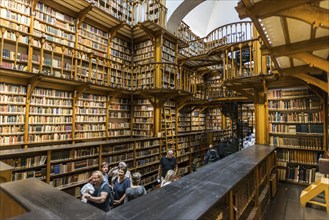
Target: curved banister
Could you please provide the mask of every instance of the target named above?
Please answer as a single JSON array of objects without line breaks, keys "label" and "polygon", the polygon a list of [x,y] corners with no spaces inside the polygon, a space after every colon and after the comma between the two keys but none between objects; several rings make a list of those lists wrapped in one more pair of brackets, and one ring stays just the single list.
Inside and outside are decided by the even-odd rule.
[{"label": "curved banister", "polygon": [[[220,38],[213,38],[210,40],[209,39],[213,36],[215,35],[216,37],[216,33],[220,32],[225,33],[221,30],[227,29],[230,27],[231,31],[233,29],[232,26],[236,26],[240,27],[240,29],[241,30],[233,33],[230,33],[226,32],[226,35],[221,35],[221,39],[222,37],[224,37],[228,35],[233,35],[236,33],[242,32],[243,33],[246,35],[245,41],[250,40],[251,40],[253,36],[252,33],[252,25],[253,25],[251,21],[243,21],[239,22],[236,22],[227,24],[219,27],[213,30],[205,37],[204,37],[207,43],[212,40],[216,40],[220,39]],[[246,26],[243,30],[242,27],[245,25]],[[239,30],[237,28],[234,30]]]},{"label": "curved banister", "polygon": [[[249,41],[253,39],[253,25],[251,21],[243,21],[241,22],[237,22],[224,25],[217,28],[213,30],[206,36],[202,38],[195,39],[191,41],[188,41],[189,47],[188,49],[185,48],[185,50],[191,50],[194,51],[193,55],[204,54],[213,49],[219,46],[228,44],[232,44]],[[195,44],[199,44],[196,51],[193,47]],[[203,46],[199,47],[201,43]]]}]

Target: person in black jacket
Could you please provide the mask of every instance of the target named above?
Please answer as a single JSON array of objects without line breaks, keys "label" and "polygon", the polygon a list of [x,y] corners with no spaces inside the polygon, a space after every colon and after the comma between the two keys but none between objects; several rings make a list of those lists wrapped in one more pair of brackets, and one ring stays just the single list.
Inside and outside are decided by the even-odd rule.
[{"label": "person in black jacket", "polygon": [[212,144],[210,144],[209,147],[209,149],[206,154],[205,159],[205,163],[208,164],[208,163],[217,161],[219,158],[219,156],[216,149],[214,149]]},{"label": "person in black jacket", "polygon": [[174,175],[175,177],[178,171],[178,165],[176,160],[174,157],[174,155],[173,150],[168,150],[167,154],[161,158],[160,163],[158,170],[158,181],[161,180],[161,182],[162,182],[166,175],[168,170],[174,170]]}]

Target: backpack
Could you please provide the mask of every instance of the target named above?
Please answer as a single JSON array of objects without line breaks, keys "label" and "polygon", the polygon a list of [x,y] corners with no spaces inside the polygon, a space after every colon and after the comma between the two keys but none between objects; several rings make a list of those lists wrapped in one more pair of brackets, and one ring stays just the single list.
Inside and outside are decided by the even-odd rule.
[{"label": "backpack", "polygon": [[209,161],[209,162],[213,162],[217,161],[218,158],[215,150],[210,150]]},{"label": "backpack", "polygon": [[[113,195],[113,190],[110,184],[109,186],[110,190],[110,194],[109,192],[107,199],[108,197],[109,202],[109,206],[112,207],[113,205],[113,200],[114,202]],[[100,193],[105,185],[108,184],[108,183],[104,181],[101,186],[97,196],[100,196]]]}]

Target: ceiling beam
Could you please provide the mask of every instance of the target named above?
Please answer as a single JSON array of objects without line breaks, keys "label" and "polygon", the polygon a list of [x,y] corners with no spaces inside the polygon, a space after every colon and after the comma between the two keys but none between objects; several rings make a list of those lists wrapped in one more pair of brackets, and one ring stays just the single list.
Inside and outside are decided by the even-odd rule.
[{"label": "ceiling beam", "polygon": [[286,75],[293,75],[301,73],[308,73],[319,74],[323,73],[323,71],[319,69],[314,67],[310,67],[309,65],[304,65],[300,66],[289,68],[280,69],[280,73]]},{"label": "ceiling beam", "polygon": [[294,58],[298,59],[306,63],[310,66],[313,67],[313,66],[320,69],[324,71],[328,74],[329,72],[329,61],[322,58],[309,53],[298,53],[294,54],[289,55]]},{"label": "ceiling beam", "polygon": [[235,8],[239,15],[239,18],[242,19],[249,17],[258,18],[264,18],[268,17],[273,16],[280,12],[303,4],[320,2],[322,0],[275,0],[277,1],[269,0],[264,0],[252,5],[253,4],[249,4],[250,0],[243,0],[238,3],[238,6]]},{"label": "ceiling beam", "polygon": [[314,51],[329,48],[328,40],[327,36],[319,38],[303,41],[302,41],[288,45],[273,47],[269,50],[270,49],[262,49],[262,55],[284,56],[288,56],[292,54],[297,54],[295,53]]},{"label": "ceiling beam", "polygon": [[297,78],[307,83],[315,86],[321,89],[327,93],[328,93],[328,89],[329,87],[328,82],[325,82],[308,74],[304,73],[301,73],[293,75],[293,77]]},{"label": "ceiling beam", "polygon": [[329,21],[328,17],[329,11],[328,9],[321,8],[316,6],[312,4],[305,4],[299,6],[282,11],[275,15],[281,16],[288,17],[303,21],[310,24],[315,28],[320,27],[329,28]]}]

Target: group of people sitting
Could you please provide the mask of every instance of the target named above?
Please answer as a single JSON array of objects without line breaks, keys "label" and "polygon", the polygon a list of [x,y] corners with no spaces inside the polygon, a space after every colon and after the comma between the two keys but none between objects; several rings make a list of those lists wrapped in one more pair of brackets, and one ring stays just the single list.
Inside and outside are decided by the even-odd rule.
[{"label": "group of people sitting", "polygon": [[109,165],[107,162],[103,162],[101,166],[101,171],[94,171],[89,179],[89,183],[85,184],[80,191],[82,196],[81,200],[105,211],[106,212],[113,208],[117,207],[147,193],[144,186],[140,185],[141,179],[141,175],[138,171],[132,175],[128,170],[125,162],[120,162],[117,167],[112,168],[109,172]]}]

